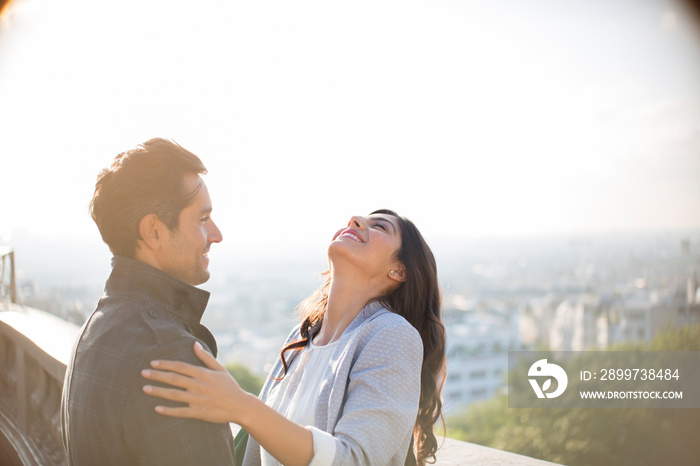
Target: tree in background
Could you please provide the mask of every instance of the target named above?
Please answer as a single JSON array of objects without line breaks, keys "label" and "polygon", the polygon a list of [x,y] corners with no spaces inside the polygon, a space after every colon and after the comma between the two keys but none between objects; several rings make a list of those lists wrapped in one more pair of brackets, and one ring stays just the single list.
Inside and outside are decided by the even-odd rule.
[{"label": "tree in background", "polygon": [[236,363],[226,366],[227,371],[234,377],[241,387],[244,390],[252,394],[258,395],[264,383],[264,378],[256,375],[247,367],[239,363]]}]

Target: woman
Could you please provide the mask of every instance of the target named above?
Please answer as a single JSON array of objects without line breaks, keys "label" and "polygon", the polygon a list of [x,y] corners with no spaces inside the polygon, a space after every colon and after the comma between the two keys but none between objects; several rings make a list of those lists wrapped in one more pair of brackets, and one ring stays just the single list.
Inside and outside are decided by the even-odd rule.
[{"label": "woman", "polygon": [[329,269],[325,274],[325,283],[299,306],[304,320],[290,335],[258,398],[243,391],[218,362],[197,343],[194,351],[209,369],[172,361],[153,361],[151,370],[144,371],[145,378],[179,387],[174,389],[146,385],[143,392],[189,405],[181,407],[158,406],[155,410],[165,415],[239,424],[250,436],[243,464],[386,464],[423,463],[434,457],[438,444],[432,427],[441,415],[440,391],[445,378],[445,331],[440,319],[441,297],[433,254],[412,222],[388,210],[378,210],[366,217],[352,217],[347,227],[337,232],[328,248]]}]

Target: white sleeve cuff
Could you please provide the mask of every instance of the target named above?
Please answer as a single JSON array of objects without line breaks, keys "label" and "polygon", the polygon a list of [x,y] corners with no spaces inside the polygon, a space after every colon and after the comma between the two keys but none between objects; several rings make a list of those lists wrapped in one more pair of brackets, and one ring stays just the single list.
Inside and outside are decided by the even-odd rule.
[{"label": "white sleeve cuff", "polygon": [[314,456],[308,466],[326,466],[331,465],[334,459],[336,451],[336,440],[332,435],[313,426],[305,426],[312,432],[313,440],[313,446]]}]

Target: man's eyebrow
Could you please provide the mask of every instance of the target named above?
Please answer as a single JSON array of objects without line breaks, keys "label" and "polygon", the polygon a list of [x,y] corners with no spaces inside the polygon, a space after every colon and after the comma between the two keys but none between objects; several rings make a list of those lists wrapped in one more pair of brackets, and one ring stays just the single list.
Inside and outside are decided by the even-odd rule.
[{"label": "man's eyebrow", "polygon": [[389,219],[382,217],[371,217],[376,221],[382,221],[390,224],[394,232],[395,234],[396,232],[396,228],[393,223]]},{"label": "man's eyebrow", "polygon": [[212,212],[212,210],[213,210],[211,205],[204,205],[200,210],[200,214],[208,214]]}]

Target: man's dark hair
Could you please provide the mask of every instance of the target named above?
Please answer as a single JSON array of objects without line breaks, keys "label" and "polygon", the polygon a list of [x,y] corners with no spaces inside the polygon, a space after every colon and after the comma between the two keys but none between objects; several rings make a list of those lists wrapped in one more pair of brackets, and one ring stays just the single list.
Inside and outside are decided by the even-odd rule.
[{"label": "man's dark hair", "polygon": [[114,255],[134,257],[139,237],[139,224],[144,215],[155,214],[172,231],[177,229],[180,212],[192,202],[199,188],[193,192],[186,192],[184,178],[187,173],[198,174],[206,174],[206,168],[197,156],[171,141],[159,138],[153,138],[131,150],[118,154],[110,167],[102,170],[98,175],[94,194],[89,206],[90,214],[97,225],[103,239]]}]

